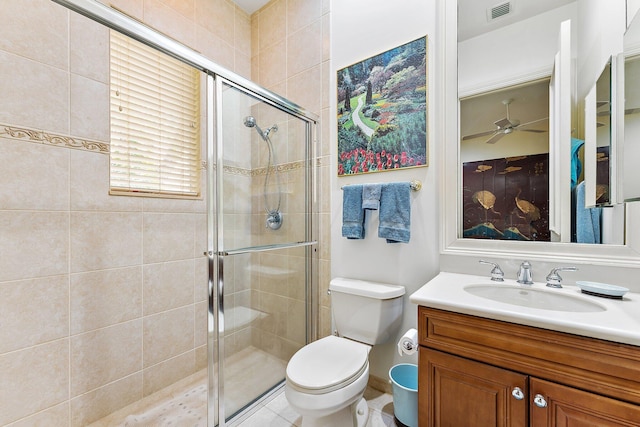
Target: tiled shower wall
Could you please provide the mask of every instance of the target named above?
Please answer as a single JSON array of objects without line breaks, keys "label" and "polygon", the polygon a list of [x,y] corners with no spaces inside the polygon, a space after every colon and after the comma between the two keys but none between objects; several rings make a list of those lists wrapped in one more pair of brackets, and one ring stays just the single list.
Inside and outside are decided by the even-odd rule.
[{"label": "tiled shower wall", "polygon": [[318,247],[319,269],[318,279],[320,308],[319,315],[319,337],[329,335],[331,331],[330,303],[327,293],[330,277],[330,193],[329,188],[330,136],[329,120],[330,0],[273,0],[251,16],[251,30],[252,42],[251,59],[252,77],[254,81],[302,106],[320,117],[317,136],[319,169],[318,170],[318,216],[314,218],[319,225]]},{"label": "tiled shower wall", "polygon": [[[2,96],[0,116],[0,425],[25,426],[83,426],[206,366],[206,262],[202,254],[206,247],[206,204],[203,200],[193,201],[108,196],[108,32],[100,26],[47,0],[7,0],[2,3],[0,34],[0,85]],[[250,76],[251,19],[228,0],[122,0],[113,2],[118,8],[192,47],[242,75]]]}]

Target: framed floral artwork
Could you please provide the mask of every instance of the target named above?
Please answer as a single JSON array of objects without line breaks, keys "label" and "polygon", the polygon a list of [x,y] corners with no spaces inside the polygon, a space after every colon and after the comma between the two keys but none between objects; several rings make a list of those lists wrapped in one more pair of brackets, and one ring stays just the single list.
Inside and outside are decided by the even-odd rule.
[{"label": "framed floral artwork", "polygon": [[366,59],[337,71],[337,87],[338,175],[342,176],[394,170],[413,167],[423,167],[428,165],[427,140],[427,37],[425,36]]}]

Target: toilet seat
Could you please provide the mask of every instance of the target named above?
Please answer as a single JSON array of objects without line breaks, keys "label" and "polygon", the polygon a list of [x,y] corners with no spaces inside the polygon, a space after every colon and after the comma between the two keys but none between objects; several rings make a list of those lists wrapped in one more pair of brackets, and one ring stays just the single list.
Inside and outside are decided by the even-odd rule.
[{"label": "toilet seat", "polygon": [[324,394],[344,387],[356,381],[368,368],[368,354],[370,349],[368,345],[335,336],[328,336],[307,345],[294,354],[287,365],[286,374],[288,384],[294,389],[309,394]]}]

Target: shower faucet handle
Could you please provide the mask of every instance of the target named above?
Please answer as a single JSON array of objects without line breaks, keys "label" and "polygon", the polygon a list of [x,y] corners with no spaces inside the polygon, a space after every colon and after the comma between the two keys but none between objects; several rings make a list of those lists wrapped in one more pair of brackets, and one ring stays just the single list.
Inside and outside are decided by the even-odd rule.
[{"label": "shower faucet handle", "polygon": [[483,260],[479,260],[479,263],[483,264],[492,265],[494,267],[491,271],[491,280],[494,281],[500,281],[500,282],[504,281],[504,273],[498,264],[496,263],[491,262]]}]

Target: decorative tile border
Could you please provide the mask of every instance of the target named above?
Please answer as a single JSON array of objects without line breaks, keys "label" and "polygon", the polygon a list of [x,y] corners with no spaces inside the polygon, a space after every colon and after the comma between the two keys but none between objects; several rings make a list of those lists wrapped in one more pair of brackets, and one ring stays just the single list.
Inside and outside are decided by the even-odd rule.
[{"label": "decorative tile border", "polygon": [[[39,130],[5,124],[0,123],[0,137],[4,137],[23,141],[90,151],[108,155],[111,149],[108,143],[68,136],[54,134]],[[266,175],[267,169],[266,167],[250,169],[226,165],[224,168],[224,172],[229,174],[250,177]],[[302,169],[306,166],[306,162],[303,160],[294,162],[280,164],[276,166],[277,172],[286,173]],[[322,166],[327,162],[326,158],[318,157],[315,162],[316,167]],[[201,161],[201,169],[207,169],[207,161]]]},{"label": "decorative tile border", "polygon": [[27,142],[38,143],[47,145],[58,146],[95,152],[103,154],[109,154],[109,143],[96,141],[68,136],[52,134],[44,131],[21,127],[14,126],[6,124],[0,124],[0,137],[4,137]]}]

